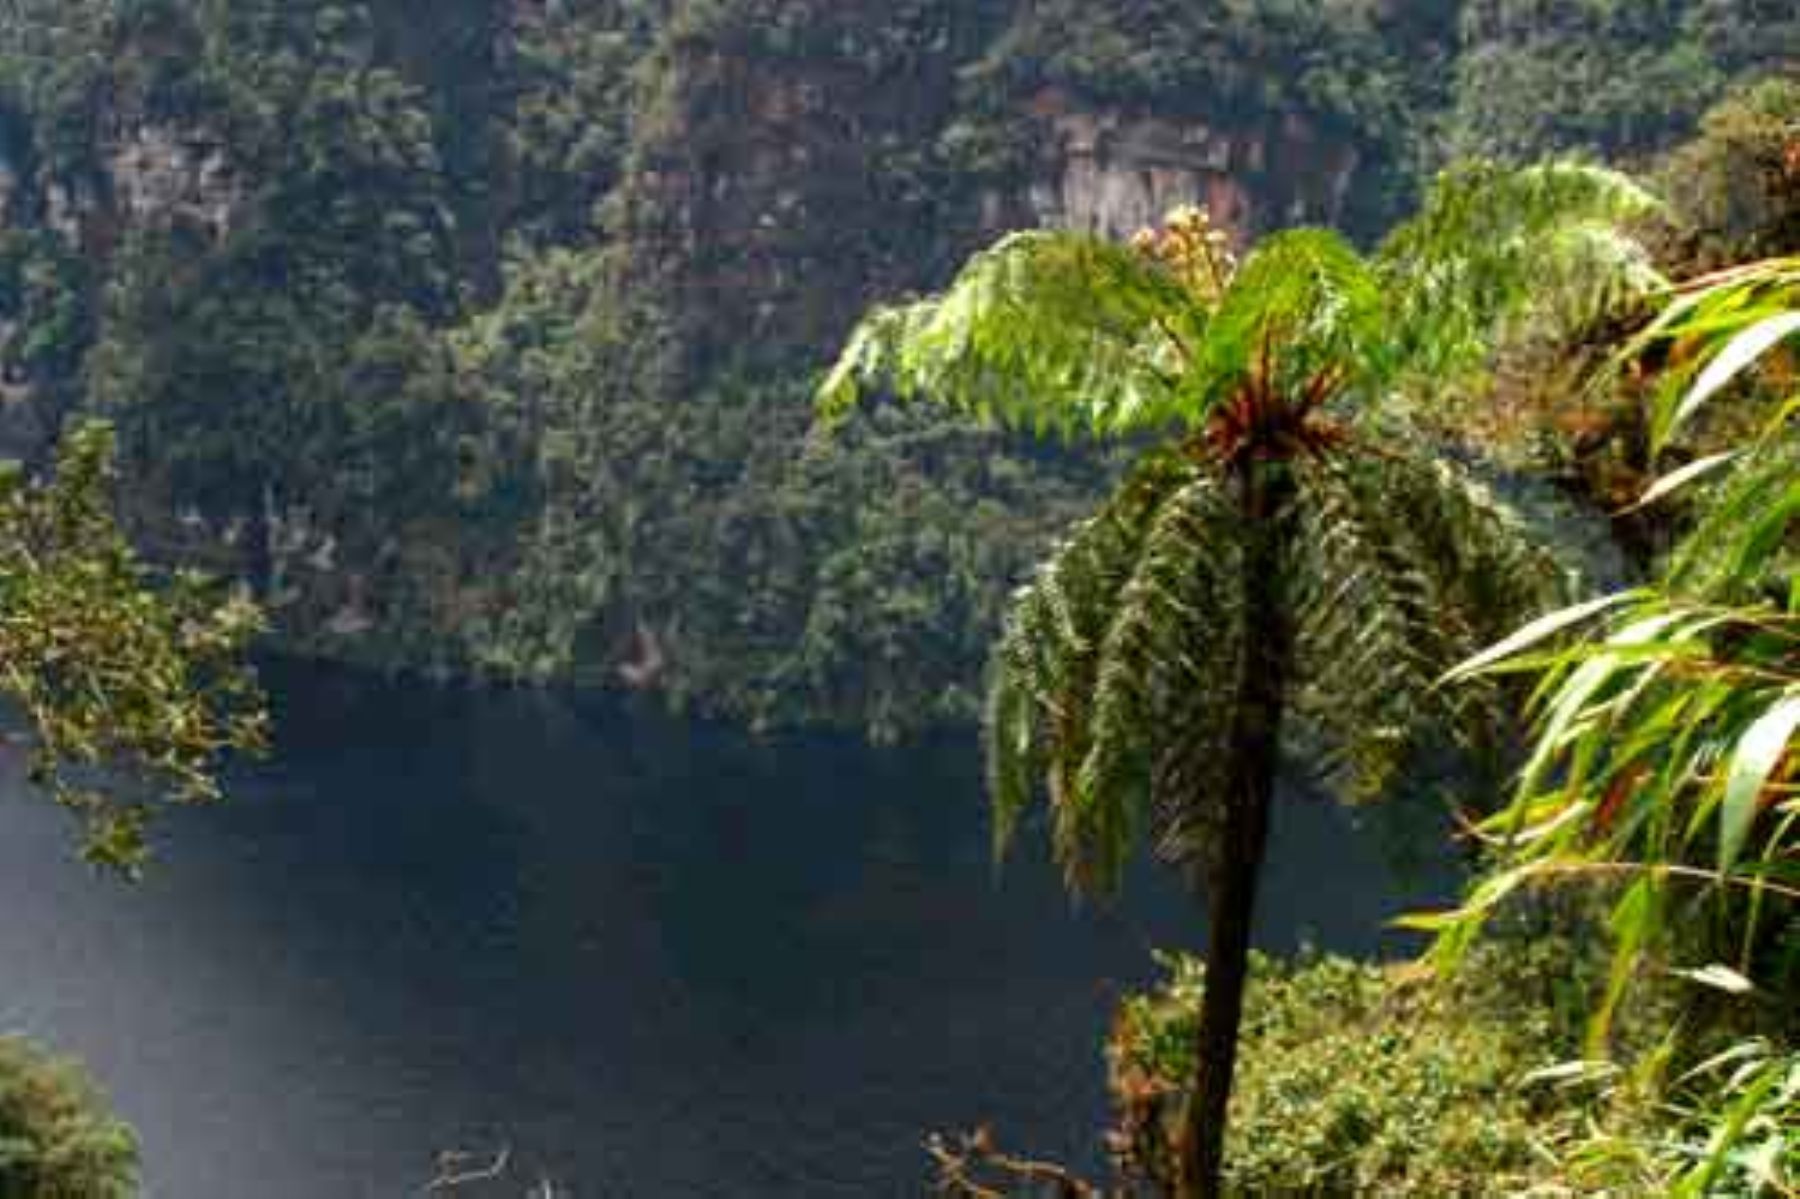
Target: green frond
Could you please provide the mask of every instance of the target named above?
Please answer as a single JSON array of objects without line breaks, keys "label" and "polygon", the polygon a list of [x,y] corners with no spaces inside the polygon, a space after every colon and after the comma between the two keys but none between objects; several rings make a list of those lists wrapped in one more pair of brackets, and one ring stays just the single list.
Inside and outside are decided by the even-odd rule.
[{"label": "green frond", "polygon": [[1436,632],[1428,623],[1431,586],[1422,569],[1400,547],[1383,504],[1369,502],[1368,490],[1353,470],[1317,468],[1300,472],[1302,537],[1292,574],[1299,617],[1296,640],[1296,711],[1306,728],[1324,735],[1324,745],[1314,759],[1328,782],[1355,795],[1373,794],[1402,763],[1422,722],[1415,708],[1430,691]]},{"label": "green frond", "polygon": [[1623,300],[1662,285],[1646,256],[1619,227],[1658,210],[1660,202],[1627,176],[1601,167],[1565,161],[1517,170],[1479,161],[1452,168],[1440,175],[1417,216],[1394,230],[1375,253],[1374,264],[1390,301],[1395,372],[1441,382],[1478,365],[1526,312],[1559,314],[1562,320],[1578,323],[1605,312]]},{"label": "green frond", "polygon": [[1549,326],[1541,331],[1553,337],[1574,333],[1611,313],[1623,311],[1666,288],[1669,282],[1659,271],[1647,246],[1609,217],[1571,222],[1549,234],[1536,261],[1529,316]]},{"label": "green frond", "polygon": [[1189,569],[1178,619],[1163,619],[1156,625],[1162,662],[1151,715],[1158,735],[1151,764],[1151,818],[1156,856],[1197,877],[1218,845],[1218,824],[1228,801],[1243,747],[1233,743],[1234,682],[1241,676],[1248,618],[1244,589],[1242,528],[1222,509],[1175,530],[1159,552],[1169,571],[1185,560]]},{"label": "green frond", "polygon": [[[1160,856],[1178,865],[1195,867],[1212,842],[1212,817],[1224,804],[1232,691],[1220,681],[1236,679],[1242,642],[1241,526],[1218,478],[1200,474],[1172,495],[1156,514],[1129,580],[1120,591],[1097,660],[1083,756],[1073,789],[1057,808],[1056,848],[1073,885],[1090,891],[1114,888],[1133,849],[1148,828]],[[1189,768],[1180,791],[1168,787],[1171,769]],[[1204,781],[1191,768],[1198,763],[1212,769]]]},{"label": "green frond", "polygon": [[1037,433],[1114,434],[1164,425],[1175,417],[1176,380],[1184,368],[1184,358],[1203,330],[1205,313],[1174,277],[1130,248],[1074,234],[1036,231],[1011,235],[971,259],[945,293],[903,307],[878,309],[859,326],[819,392],[819,406],[826,419],[842,416],[866,389],[887,388],[905,399],[921,396],[992,423]]},{"label": "green frond", "polygon": [[997,850],[1003,851],[1026,810],[1047,794],[1053,850],[1072,889],[1089,894],[1114,890],[1132,853],[1147,833],[1164,859],[1192,868],[1201,865],[1229,775],[1230,688],[1219,683],[1236,677],[1242,644],[1242,566],[1236,512],[1220,480],[1174,454],[1149,458],[1099,515],[1081,525],[1016,598],[993,663],[985,735]]},{"label": "green frond", "polygon": [[1436,685],[1442,674],[1514,625],[1562,598],[1563,574],[1506,504],[1462,469],[1442,459],[1367,451],[1302,469],[1304,535],[1294,570],[1301,615],[1296,659],[1302,683],[1298,711],[1329,742],[1328,767],[1352,794],[1371,795],[1385,785],[1426,736],[1446,734],[1476,743],[1505,722],[1496,708],[1499,686],[1445,688]]},{"label": "green frond", "polygon": [[1120,594],[1131,580],[1159,509],[1194,478],[1195,468],[1174,454],[1160,453],[1142,461],[1095,516],[1079,524],[1015,596],[991,664],[984,736],[997,853],[1005,851],[1021,817],[1047,786],[1053,805],[1076,791],[1078,774],[1092,740],[1091,706],[1106,637]]},{"label": "green frond", "polygon": [[1369,266],[1345,239],[1330,230],[1308,228],[1280,232],[1261,241],[1235,274],[1207,328],[1205,338],[1184,383],[1190,412],[1203,412],[1210,403],[1232,391],[1239,382],[1262,371],[1265,359],[1274,376],[1266,381],[1278,391],[1295,391],[1325,368],[1359,365],[1385,323],[1379,284]]}]

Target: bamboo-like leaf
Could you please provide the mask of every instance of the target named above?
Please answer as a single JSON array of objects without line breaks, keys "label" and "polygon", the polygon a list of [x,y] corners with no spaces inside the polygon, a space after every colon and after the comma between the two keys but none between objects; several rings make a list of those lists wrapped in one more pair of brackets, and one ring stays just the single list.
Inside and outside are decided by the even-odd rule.
[{"label": "bamboo-like leaf", "polygon": [[1730,576],[1740,579],[1755,578],[1772,554],[1786,541],[1791,523],[1800,512],[1800,486],[1789,486],[1782,495],[1770,502],[1757,514],[1739,542],[1729,567]]},{"label": "bamboo-like leaf", "polygon": [[1532,866],[1522,866],[1491,875],[1481,880],[1461,907],[1448,912],[1424,912],[1403,914],[1390,922],[1394,927],[1421,931],[1440,932],[1472,921],[1477,922],[1492,914],[1507,899],[1530,881],[1537,874]]},{"label": "bamboo-like leaf", "polygon": [[1445,682],[1458,682],[1478,674],[1565,630],[1621,605],[1643,599],[1648,594],[1639,588],[1616,593],[1558,610],[1532,621],[1493,646],[1457,666],[1445,676]]},{"label": "bamboo-like leaf", "polygon": [[1800,727],[1800,694],[1789,693],[1766,712],[1745,732],[1735,748],[1720,810],[1719,866],[1728,871],[1736,863],[1758,814],[1758,801],[1772,773],[1785,754],[1796,729]]},{"label": "bamboo-like leaf", "polygon": [[1610,1030],[1613,1016],[1632,979],[1638,954],[1654,935],[1660,912],[1659,891],[1654,875],[1646,875],[1637,879],[1625,892],[1613,909],[1610,922],[1617,948],[1603,997],[1592,1018],[1589,1031],[1589,1050],[1596,1056],[1604,1056],[1605,1040]]},{"label": "bamboo-like leaf", "polygon": [[1758,1065],[1753,1072],[1747,1088],[1726,1108],[1724,1121],[1715,1129],[1709,1142],[1707,1157],[1679,1182],[1673,1193],[1683,1198],[1707,1195],[1725,1166],[1730,1155],[1765,1099],[1784,1078],[1781,1072]]},{"label": "bamboo-like leaf", "polygon": [[1636,502],[1625,509],[1626,513],[1634,512],[1648,507],[1698,479],[1741,459],[1747,451],[1741,450],[1728,450],[1707,455],[1693,461],[1657,479]]},{"label": "bamboo-like leaf", "polygon": [[1548,1083],[1561,1087],[1586,1084],[1618,1076],[1620,1068],[1618,1063],[1605,1059],[1577,1059],[1530,1071],[1519,1080],[1522,1086]]},{"label": "bamboo-like leaf", "polygon": [[1719,964],[1714,964],[1695,969],[1677,969],[1670,972],[1676,976],[1685,978],[1700,985],[1735,995],[1745,995],[1755,990],[1755,985],[1739,972]]},{"label": "bamboo-like leaf", "polygon": [[1800,312],[1783,312],[1765,319],[1738,334],[1711,360],[1676,408],[1664,431],[1665,438],[1677,430],[1711,399],[1765,354],[1782,341],[1800,331]]}]

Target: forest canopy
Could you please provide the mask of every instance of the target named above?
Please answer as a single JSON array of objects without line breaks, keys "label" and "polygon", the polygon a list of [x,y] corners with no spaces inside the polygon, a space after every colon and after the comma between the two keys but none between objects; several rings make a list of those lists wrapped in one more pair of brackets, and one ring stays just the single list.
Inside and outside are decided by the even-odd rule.
[{"label": "forest canopy", "polygon": [[[21,0],[0,10],[0,370],[8,396],[0,448],[41,463],[68,414],[102,415],[117,425],[133,536],[160,559],[246,578],[289,649],[389,668],[620,685],[620,668],[672,699],[761,727],[840,722],[883,736],[974,717],[978,659],[1017,571],[1106,479],[1106,461],[998,440],[945,416],[891,418],[834,443],[807,443],[806,377],[861,298],[939,286],[960,257],[1069,183],[1071,119],[1123,129],[1120,155],[1168,122],[1211,147],[1187,186],[1221,189],[1251,233],[1326,214],[1367,240],[1408,209],[1425,179],[1457,153],[1523,159],[1570,149],[1647,161],[1693,132],[1702,110],[1792,56],[1800,24],[1784,4],[1484,0],[1433,6],[1245,0],[1200,4],[698,0],[684,2],[453,0],[420,21],[416,2]],[[721,562],[751,585],[716,591]]]}]

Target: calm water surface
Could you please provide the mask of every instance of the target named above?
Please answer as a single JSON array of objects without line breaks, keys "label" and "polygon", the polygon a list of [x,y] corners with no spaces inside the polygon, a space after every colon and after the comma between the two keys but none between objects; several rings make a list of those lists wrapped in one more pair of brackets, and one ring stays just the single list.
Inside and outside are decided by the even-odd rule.
[{"label": "calm water surface", "polygon": [[[87,1060],[144,1138],[151,1199],[391,1199],[419,1193],[439,1150],[511,1148],[516,1169],[506,1185],[465,1194],[519,1196],[543,1176],[574,1196],[901,1196],[921,1193],[923,1131],[992,1121],[1011,1146],[1090,1161],[1105,1108],[1098,1044],[1114,997],[1150,974],[1149,946],[1198,943],[1201,918],[1167,881],[1148,870],[1109,908],[1073,909],[1043,861],[1026,853],[997,876],[990,865],[975,749],[965,738],[889,754],[822,738],[757,745],[727,732],[590,701],[454,693],[287,666],[274,674],[282,744],[275,759],[238,779],[231,805],[169,821],[161,857],[146,883],[128,888],[71,864],[63,819],[0,783],[0,1030],[26,1032]],[[1263,943],[1376,952],[1383,920],[1431,886],[1395,876],[1377,839],[1327,803],[1287,803],[1265,889]]]}]

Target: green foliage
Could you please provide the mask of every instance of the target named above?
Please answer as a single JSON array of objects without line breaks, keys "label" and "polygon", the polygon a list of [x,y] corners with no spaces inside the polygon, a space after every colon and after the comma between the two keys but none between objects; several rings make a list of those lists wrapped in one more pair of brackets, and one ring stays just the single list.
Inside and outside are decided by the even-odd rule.
[{"label": "green foliage", "polygon": [[[1464,673],[1496,669],[1529,670],[1541,674],[1538,741],[1512,808],[1492,825],[1521,865],[1486,885],[1491,896],[1501,878],[1524,882],[1535,869],[1569,870],[1614,859],[1643,863],[1652,871],[1707,862],[1721,882],[1780,885],[1791,821],[1784,819],[1785,746],[1796,725],[1790,720],[1795,640],[1790,527],[1800,504],[1793,496],[1792,445],[1785,425],[1793,404],[1777,402],[1763,429],[1732,451],[1700,459],[1672,472],[1646,493],[1651,503],[1726,472],[1687,540],[1671,558],[1658,587],[1583,607],[1517,636],[1465,666]],[[1651,425],[1657,446],[1669,446],[1794,334],[1800,271],[1791,260],[1773,260],[1737,270],[1678,296],[1622,352],[1627,359],[1674,350],[1653,406]],[[1545,640],[1583,623],[1591,630],[1585,639],[1545,649]],[[1750,877],[1737,877],[1747,860],[1758,864]]]},{"label": "green foliage", "polygon": [[[1305,956],[1289,965],[1260,957],[1247,1003],[1240,1085],[1235,1093],[1227,1183],[1248,1193],[1317,1194],[1484,1195],[1497,1193],[1739,1195],[1784,1193],[1796,1180],[1800,1086],[1793,1055],[1758,1037],[1740,1040],[1669,1078],[1663,1029],[1679,1008],[1671,991],[1632,1013],[1629,1067],[1581,1057],[1583,1013],[1607,982],[1603,954],[1580,930],[1557,935],[1540,918],[1482,943],[1452,980],[1421,976],[1416,970]],[[1116,1122],[1108,1141],[1124,1184],[1165,1185],[1172,1176],[1175,1121],[1192,1075],[1193,1036],[1205,983],[1204,965],[1179,954],[1168,959],[1165,981],[1122,1002],[1106,1049]]]},{"label": "green foliage", "polygon": [[37,231],[0,231],[0,319],[15,326],[0,351],[0,373],[9,381],[56,381],[72,377],[93,335],[92,314],[85,300],[90,267],[58,239]]},{"label": "green foliage", "polygon": [[1384,239],[1374,258],[1386,307],[1379,315],[1392,325],[1399,352],[1372,358],[1372,368],[1409,371],[1441,390],[1500,343],[1580,330],[1662,283],[1643,248],[1625,228],[1659,211],[1659,202],[1635,182],[1616,172],[1565,160],[1514,170],[1476,159],[1444,171],[1427,194],[1417,216],[1399,225]]},{"label": "green foliage", "polygon": [[514,229],[556,244],[582,241],[594,232],[595,208],[619,180],[630,152],[640,64],[646,57],[655,32],[655,17],[648,5],[608,3],[551,5],[540,19],[522,31],[518,48],[520,91],[504,136],[520,176],[519,211],[513,219]]},{"label": "green foliage", "polygon": [[108,1112],[101,1096],[76,1065],[48,1057],[18,1037],[0,1037],[0,1199],[129,1199],[139,1193],[137,1141],[131,1130]]},{"label": "green foliage", "polygon": [[[1658,450],[1679,447],[1701,421],[1730,404],[1740,429],[1731,448],[1674,468],[1646,492],[1646,503],[1707,488],[1698,519],[1652,586],[1547,617],[1467,664],[1460,672],[1521,671],[1538,676],[1533,750],[1509,806],[1483,826],[1495,859],[1460,911],[1420,923],[1440,929],[1439,957],[1454,963],[1485,921],[1520,892],[1577,879],[1612,880],[1614,960],[1607,986],[1594,1002],[1593,1046],[1601,1049],[1618,1007],[1655,964],[1692,962],[1677,974],[1726,994],[1735,1009],[1670,1034],[1673,1047],[1691,1054],[1719,1029],[1738,1038],[1676,1085],[1676,1131],[1659,1144],[1625,1152],[1673,1194],[1755,1193],[1792,1187],[1796,1152],[1791,1001],[1796,961],[1792,933],[1800,898],[1793,858],[1797,822],[1791,745],[1800,722],[1794,558],[1793,379],[1785,347],[1799,331],[1800,270],[1780,258],[1714,275],[1671,295],[1660,314],[1620,352],[1625,363],[1665,362],[1647,421]],[[1620,1157],[1619,1147],[1601,1144],[1593,1152]]]},{"label": "green foliage", "polygon": [[[1057,852],[1075,885],[1109,887],[1143,835],[1184,866],[1205,861],[1209,817],[1230,784],[1233,714],[1245,643],[1259,626],[1246,589],[1247,528],[1237,511],[1235,455],[1262,455],[1286,463],[1305,530],[1284,562],[1299,629],[1295,668],[1308,687],[1304,710],[1343,751],[1347,772],[1373,791],[1429,728],[1457,720],[1438,705],[1432,677],[1554,588],[1554,573],[1530,553],[1504,508],[1379,410],[1393,389],[1468,372],[1545,279],[1574,281],[1598,303],[1645,277],[1637,257],[1588,255],[1589,233],[1647,203],[1639,190],[1603,170],[1559,165],[1512,174],[1479,170],[1445,179],[1424,211],[1367,260],[1327,231],[1291,231],[1262,241],[1220,290],[1218,272],[1191,269],[1217,246],[1179,221],[1157,242],[1122,249],[1068,234],[1014,235],[972,261],[942,296],[875,313],[858,329],[820,393],[824,412],[841,417],[865,386],[889,386],[1010,427],[1119,435],[1169,433],[1095,518],[1078,527],[1018,596],[996,657],[988,713],[990,776],[1002,844],[1047,776]],[[1583,277],[1566,269],[1570,256],[1615,267]]]},{"label": "green foliage", "polygon": [[[804,398],[783,383],[794,354],[768,350],[755,373],[677,370],[694,343],[657,276],[648,217],[631,212],[648,176],[684,146],[738,135],[741,81],[707,69],[709,46],[805,65],[823,55],[876,81],[925,56],[963,55],[969,22],[941,0],[875,13],[799,4],[684,6],[590,0],[523,8],[476,0],[434,6],[424,21],[413,4],[185,0],[146,6],[9,7],[20,69],[0,96],[6,164],[20,174],[22,230],[0,233],[0,318],[18,323],[5,345],[12,376],[113,419],[130,472],[134,534],[165,556],[244,575],[259,589],[288,647],[381,664],[608,683],[647,637],[668,652],[653,684],[675,699],[762,724],[819,718],[890,734],[972,714],[970,667],[1013,575],[1050,520],[1088,468],[1050,463],[1041,484],[1023,454],[988,467],[966,432],[913,420],[852,455],[834,447],[799,460],[808,417]],[[219,157],[216,222],[111,211],[90,177],[109,170],[103,128],[164,130]],[[878,190],[901,207],[924,204],[925,174],[903,181],[894,164],[931,157],[923,136],[914,150],[889,146]],[[848,621],[844,601],[880,578],[894,584],[890,623]],[[856,236],[894,259],[918,259],[918,230],[906,222]],[[48,227],[38,200],[56,187],[74,197],[74,231]],[[837,257],[833,231],[804,229],[791,250]],[[764,585],[753,594],[714,567],[735,560]],[[499,244],[530,254],[532,266],[502,271]],[[878,497],[860,494],[857,474],[893,484]],[[61,128],[79,154],[52,150]],[[587,272],[579,286],[542,281]]]},{"label": "green foliage", "polygon": [[[21,322],[5,343],[13,377],[117,423],[139,535],[164,555],[245,575],[260,589],[291,647],[420,666],[445,666],[465,570],[454,528],[477,422],[449,388],[448,357],[437,326],[457,315],[478,285],[492,221],[497,94],[481,86],[496,45],[487,0],[436,6],[428,23],[410,20],[402,3],[93,3],[56,9],[12,5],[2,19],[16,25],[22,138],[8,161],[19,185],[8,214],[25,228],[0,232],[0,318]],[[154,212],[126,205],[118,156],[140,142],[146,170],[202,180],[202,189]],[[84,131],[86,156],[61,153],[54,138],[64,126]]]},{"label": "green foliage", "polygon": [[1800,1053],[1782,1052],[1766,1041],[1752,1038],[1740,1041],[1695,1069],[1689,1080],[1697,1084],[1677,1111],[1676,1135],[1655,1145],[1646,1155],[1672,1195],[1786,1193],[1800,1183],[1800,1089]]},{"label": "green foliage", "polygon": [[199,576],[185,571],[155,585],[117,528],[111,512],[112,458],[110,433],[101,426],[85,425],[67,435],[53,479],[32,481],[14,464],[0,479],[0,593],[0,690],[28,721],[32,778],[83,821],[86,856],[99,863],[128,869],[142,861],[145,825],[155,802],[200,803],[218,798],[217,766],[225,752],[261,745],[264,717],[261,698],[242,664],[243,647],[260,626],[259,613],[241,594],[223,598]]},{"label": "green foliage", "polygon": [[1800,252],[1800,83],[1776,78],[1739,91],[1706,113],[1697,137],[1668,156],[1659,172],[1659,180],[1691,243],[1678,248],[1700,268],[1709,269],[1762,256]]},{"label": "green foliage", "polygon": [[[1245,0],[1200,4],[766,0],[581,0],[519,5],[493,0],[16,0],[0,9],[0,160],[15,183],[0,215],[0,369],[32,398],[6,425],[30,451],[74,409],[113,419],[128,470],[133,532],[162,556],[248,577],[289,648],[389,666],[602,680],[647,627],[684,650],[658,682],[682,699],[762,722],[838,715],[891,733],[970,709],[976,647],[992,629],[999,589],[1096,475],[1085,463],[1005,447],[1006,470],[979,465],[988,444],[951,422],[922,417],[859,448],[801,453],[804,407],[788,387],[847,315],[843,297],[936,284],[991,224],[990,202],[1022,197],[1047,167],[1032,100],[1048,85],[1078,106],[1195,120],[1235,139],[1304,147],[1357,160],[1347,221],[1372,235],[1416,188],[1432,116],[1447,106],[1454,62],[1542,27],[1573,44],[1579,23],[1547,7],[1540,20],[1458,24],[1463,6]],[[1148,334],[1140,344],[1019,348],[993,394],[1063,369],[1128,424],[1160,412],[1176,343]],[[1675,34],[1618,16],[1601,40],[1695,46],[1722,84],[1770,56],[1792,19],[1779,8],[1694,2]],[[536,351],[533,371],[465,359],[480,327],[580,326],[593,306],[630,314],[588,349],[559,334]],[[506,246],[546,263],[571,250],[605,275],[602,301],[570,288],[526,305]],[[844,606],[874,578],[912,597],[877,653]],[[1049,286],[1029,238],[993,257],[986,303],[1004,321],[1003,293]],[[205,186],[164,209],[123,183],[133,153],[178,155],[150,185]],[[696,583],[715,563],[755,557],[767,598]],[[957,450],[943,479],[902,452],[926,431]],[[656,545],[644,516],[700,495],[704,517],[657,521]],[[893,498],[847,500],[856,470],[894,486]],[[1109,318],[1136,337],[1154,296],[1139,296]],[[890,663],[882,682],[855,683],[857,657]],[[948,570],[957,598],[933,602],[924,581]],[[531,390],[539,365],[559,378],[554,401]],[[1269,180],[1311,168],[1276,154]],[[954,506],[983,514],[959,527]]]},{"label": "green foliage", "polygon": [[512,499],[526,535],[512,572],[489,572],[495,596],[468,626],[474,655],[492,671],[535,677],[624,665],[656,646],[657,685],[676,700],[765,727],[810,721],[849,725],[885,739],[975,715],[966,664],[978,659],[1014,579],[1057,522],[1078,510],[1100,481],[1094,466],[1048,459],[1014,442],[920,414],[888,414],[837,440],[808,440],[808,396],[798,387],[730,379],[672,406],[662,398],[658,318],[621,301],[596,255],[553,251],[518,264],[505,303],[458,334],[461,375],[495,415],[492,493]]},{"label": "green foliage", "polygon": [[[1532,1078],[1572,1047],[1576,1012],[1567,1002],[1583,954],[1566,942],[1506,940],[1487,948],[1459,980],[1446,986],[1402,968],[1304,956],[1290,965],[1258,957],[1246,1005],[1239,1084],[1234,1094],[1226,1184],[1245,1193],[1479,1195],[1522,1192],[1547,1175],[1546,1161],[1561,1129],[1608,1121],[1592,1087],[1576,1090]],[[1106,1053],[1117,1122],[1110,1140],[1123,1178],[1148,1182],[1172,1177],[1174,1122],[1189,1084],[1205,969],[1197,959],[1177,956],[1167,960],[1168,978],[1149,992],[1128,996],[1120,1007]]]},{"label": "green foliage", "polygon": [[696,0],[674,6],[666,24],[671,44],[723,48],[756,59],[785,60],[796,63],[832,61],[865,77],[876,78],[934,56],[967,53],[964,37],[991,27],[1000,5],[987,0],[962,5],[945,0],[885,0],[881,3],[832,3],[825,0]]},{"label": "green foliage", "polygon": [[1524,162],[1553,149],[1608,153],[1642,152],[1663,145],[1682,133],[1724,85],[1724,71],[1694,30],[1707,16],[1706,5],[1685,0],[1620,3],[1608,0],[1478,0],[1466,6],[1462,17],[1464,52],[1457,61],[1454,102],[1446,136],[1450,155],[1484,154]]}]

